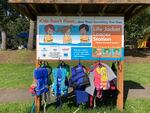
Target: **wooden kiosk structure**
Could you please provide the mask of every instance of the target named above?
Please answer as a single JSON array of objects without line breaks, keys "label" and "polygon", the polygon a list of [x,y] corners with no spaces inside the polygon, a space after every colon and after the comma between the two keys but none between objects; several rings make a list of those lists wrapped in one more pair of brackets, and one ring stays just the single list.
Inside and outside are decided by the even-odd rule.
[{"label": "wooden kiosk structure", "polygon": [[[37,16],[124,16],[125,20],[126,21],[142,11],[149,6],[150,2],[150,0],[9,0],[9,3],[12,4],[13,7],[22,14],[26,16],[32,20],[36,22]],[[123,110],[124,104],[124,99],[123,101],[124,93],[124,68],[124,61],[119,61],[118,66],[117,87],[119,91],[119,94],[117,100],[117,108],[121,111]],[[39,112],[40,108],[40,101],[38,97],[35,98],[36,106],[36,111]],[[37,62],[36,67],[38,64]]]}]

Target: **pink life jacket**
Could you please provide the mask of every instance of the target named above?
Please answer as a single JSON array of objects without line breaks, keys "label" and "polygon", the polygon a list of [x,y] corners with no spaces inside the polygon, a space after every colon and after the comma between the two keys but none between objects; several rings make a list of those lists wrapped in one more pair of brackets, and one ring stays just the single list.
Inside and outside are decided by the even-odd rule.
[{"label": "pink life jacket", "polygon": [[100,90],[101,88],[101,75],[99,74],[98,73],[96,69],[92,72],[94,72],[94,83],[96,90]]}]

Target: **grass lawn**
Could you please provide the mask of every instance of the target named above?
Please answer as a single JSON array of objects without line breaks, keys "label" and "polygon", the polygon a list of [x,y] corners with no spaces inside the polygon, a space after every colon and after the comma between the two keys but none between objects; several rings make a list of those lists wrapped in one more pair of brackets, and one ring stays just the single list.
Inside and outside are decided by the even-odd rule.
[{"label": "grass lawn", "polygon": [[[32,82],[32,75],[35,65],[31,64],[0,64],[0,88],[28,88]],[[125,80],[130,80],[138,83],[144,85],[150,85],[149,72],[150,74],[150,64],[143,64],[129,63],[125,63]],[[58,63],[49,63],[54,67],[56,67]],[[93,63],[90,62],[84,62],[85,65],[89,65]],[[70,63],[70,66],[76,65],[78,63]]]},{"label": "grass lawn", "polygon": [[[1,62],[0,67],[0,88],[29,88],[29,87],[32,82],[33,71],[35,67],[34,62],[33,64],[31,59],[31,61],[29,61],[24,57],[18,61],[17,59],[15,60],[14,61],[10,60],[10,61],[6,63]],[[149,72],[150,74],[150,63],[145,64],[143,63],[125,63],[125,80],[128,80],[133,81],[142,85],[150,85]],[[127,100],[125,105],[125,109],[123,113],[149,113],[150,109],[150,99],[138,99],[134,100]],[[31,107],[31,103],[11,103],[7,104],[0,104],[0,113],[30,113]],[[76,113],[119,113],[119,111],[117,109],[110,106],[109,107],[103,106],[96,108],[92,110],[86,108],[85,110],[84,106],[81,106],[80,110]],[[61,111],[58,111],[55,109],[55,105],[52,105],[48,107],[48,113],[59,113],[57,112],[64,113],[72,113],[78,108],[75,106],[70,106],[72,105],[68,102],[63,104]],[[58,65],[58,61],[57,63],[52,62],[49,64],[53,67],[55,67]],[[88,66],[92,64],[92,62],[84,62],[85,65]],[[70,67],[71,67],[77,64],[78,63],[70,63]],[[21,55],[18,57],[25,56],[23,53],[17,52]],[[14,60],[16,57],[16,55],[14,53]]]},{"label": "grass lawn", "polygon": [[125,80],[131,80],[140,84],[145,85],[150,85],[150,78],[149,80],[150,76],[150,63],[144,64],[146,63],[126,63],[125,66],[125,72],[124,70],[125,75],[123,76],[125,76]]},{"label": "grass lawn", "polygon": [[28,64],[0,64],[0,88],[28,88],[30,85],[32,81],[32,74],[34,67],[34,65]]},{"label": "grass lawn", "polygon": [[[148,98],[147,100],[143,99],[139,99],[137,100],[127,100],[124,111],[122,112],[125,113],[149,113],[150,109],[150,104]],[[0,104],[0,113],[30,113],[31,107],[31,103],[13,103],[9,104]],[[90,109],[84,108],[84,106],[81,106],[78,112],[76,113],[120,113],[117,109],[109,106],[109,107],[104,106],[100,107],[98,107],[92,110]],[[50,113],[59,113],[57,112],[64,113],[72,113],[78,108],[75,106],[69,107],[69,103],[64,103],[60,111],[57,111],[55,107],[55,105],[52,105],[47,108],[47,112]]]}]

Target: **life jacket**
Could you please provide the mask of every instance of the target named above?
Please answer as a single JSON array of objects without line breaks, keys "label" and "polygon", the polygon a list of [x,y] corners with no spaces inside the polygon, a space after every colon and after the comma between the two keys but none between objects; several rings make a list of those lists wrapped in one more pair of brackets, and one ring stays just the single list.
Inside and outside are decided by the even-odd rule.
[{"label": "life jacket", "polygon": [[108,73],[106,68],[105,67],[101,67],[100,71],[101,75],[101,81],[103,90],[106,90],[110,88],[110,85],[108,79]]},{"label": "life jacket", "polygon": [[79,65],[72,68],[71,69],[72,76],[70,80],[71,80],[71,86],[75,87],[74,88],[83,86],[88,85],[90,84],[89,79],[85,71],[85,70],[81,64],[77,64]]},{"label": "life jacket", "polygon": [[52,91],[53,91],[55,96],[59,95],[63,95],[68,93],[68,87],[65,83],[65,81],[67,77],[67,73],[66,69],[59,67],[61,68],[57,68],[53,69],[52,75],[53,73],[53,78]]},{"label": "life jacket", "polygon": [[94,73],[94,82],[93,80],[96,90],[101,90],[102,89],[101,84],[101,75],[97,72],[97,68],[93,71]]},{"label": "life jacket", "polygon": [[38,97],[39,96],[43,93],[45,93],[49,91],[48,87],[49,81],[48,74],[49,76],[48,69],[46,68],[36,68],[34,71],[34,77],[36,82],[35,93]]},{"label": "life jacket", "polygon": [[61,67],[62,68],[66,69],[67,73],[67,78],[70,74],[70,66],[64,62],[60,63],[62,64],[59,64],[57,68]]},{"label": "life jacket", "polygon": [[107,69],[103,66],[99,67],[96,67],[93,72],[94,72],[94,83],[97,90],[106,90],[110,88],[109,81],[108,80]]}]

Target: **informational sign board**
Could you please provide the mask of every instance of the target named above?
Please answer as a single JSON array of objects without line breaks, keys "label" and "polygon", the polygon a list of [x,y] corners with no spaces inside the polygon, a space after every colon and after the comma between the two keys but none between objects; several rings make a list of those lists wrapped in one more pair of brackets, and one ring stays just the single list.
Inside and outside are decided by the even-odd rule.
[{"label": "informational sign board", "polygon": [[124,58],[124,18],[122,17],[84,17],[64,16],[38,16],[37,21],[37,59],[46,60],[59,60],[57,59],[66,60],[123,60]]}]

